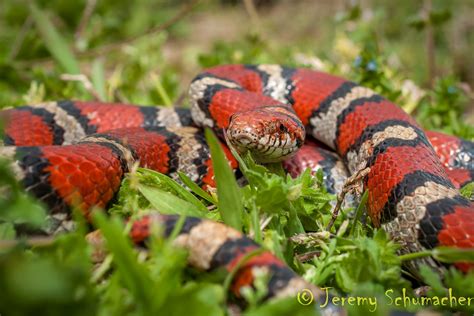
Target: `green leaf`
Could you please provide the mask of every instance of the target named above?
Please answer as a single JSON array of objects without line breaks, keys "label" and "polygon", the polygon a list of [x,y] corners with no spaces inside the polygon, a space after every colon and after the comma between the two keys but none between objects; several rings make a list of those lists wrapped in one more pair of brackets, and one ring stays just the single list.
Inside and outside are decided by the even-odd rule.
[{"label": "green leaf", "polygon": [[156,188],[141,184],[137,185],[139,190],[152,205],[155,208],[161,213],[166,214],[173,214],[202,217],[205,217],[206,213],[204,213],[200,210],[193,204],[186,201],[168,192]]},{"label": "green leaf", "polygon": [[224,301],[224,293],[222,287],[217,285],[202,282],[200,283],[189,283],[176,295],[172,295],[167,299],[162,308],[163,314],[181,316],[179,315],[196,316],[202,315],[211,316],[220,316],[224,314],[220,306]]},{"label": "green leaf", "polygon": [[[400,259],[396,256],[397,245],[389,239],[383,230],[377,230],[373,238],[363,236],[346,240],[352,244],[345,255],[341,256],[336,265],[336,281],[339,287],[348,292],[353,292],[362,283],[368,282],[375,284],[379,284],[387,288],[398,288],[405,285],[405,280],[401,278],[401,272]],[[342,246],[341,242],[343,239],[339,238],[338,243]]]},{"label": "green leaf", "polygon": [[179,184],[174,180],[168,176],[155,171],[150,169],[139,168],[139,172],[145,176],[149,175],[158,179],[158,181],[163,183],[169,187],[180,197],[186,201],[194,205],[201,213],[206,214],[208,213],[208,210],[204,204],[195,196]]},{"label": "green leaf", "polygon": [[202,198],[215,205],[217,204],[217,202],[212,196],[202,189],[185,174],[181,172],[177,172],[182,182],[196,194]]},{"label": "green leaf", "polygon": [[443,292],[444,288],[440,275],[428,266],[426,265],[422,265],[419,270],[420,274],[423,278],[426,283],[433,288],[434,291],[439,292]]},{"label": "green leaf", "polygon": [[15,239],[16,234],[13,223],[7,222],[5,223],[0,223],[0,240],[10,240]]},{"label": "green leaf", "polygon": [[166,106],[172,106],[173,104],[173,103],[164,87],[160,78],[156,78],[155,81],[156,88],[159,95],[163,101]]},{"label": "green leaf", "polygon": [[470,182],[461,188],[460,191],[461,195],[469,199],[473,196],[474,192],[474,182]]},{"label": "green leaf", "polygon": [[32,1],[30,4],[30,11],[40,34],[44,41],[47,48],[55,59],[67,73],[74,74],[79,74],[80,72],[79,64],[72,52],[67,45],[68,41],[60,34],[44,12],[37,7]]},{"label": "green leaf", "polygon": [[106,101],[107,99],[106,88],[105,80],[106,82],[104,71],[104,65],[102,60],[100,59],[95,59],[92,65],[92,70],[91,77],[94,88],[98,93],[101,99],[101,101]]},{"label": "green leaf", "polygon": [[443,10],[435,11],[431,11],[429,15],[429,19],[432,24],[436,26],[438,26],[450,20],[452,16],[451,11],[450,11],[447,9]]},{"label": "green leaf", "polygon": [[452,263],[461,261],[474,262],[474,249],[468,248],[458,248],[452,247],[440,246],[433,249],[433,257],[438,260],[444,262]]},{"label": "green leaf", "polygon": [[224,153],[214,133],[210,129],[206,129],[205,136],[210,149],[217,188],[218,202],[218,208],[224,223],[240,231],[242,228],[242,222],[241,217],[244,212],[244,209],[242,201],[242,195],[235,178],[234,174]]},{"label": "green leaf", "polygon": [[356,231],[357,224],[359,220],[362,215],[364,210],[366,210],[366,205],[368,198],[368,190],[366,190],[363,194],[360,201],[359,205],[357,207],[355,214],[350,231],[350,235],[353,236]]},{"label": "green leaf", "polygon": [[0,207],[2,207],[2,211],[0,214],[0,219],[3,220],[14,222],[15,224],[19,223],[28,225],[36,228],[43,227],[46,223],[45,219],[46,217],[46,212],[43,206],[28,195],[24,193],[20,192],[16,197],[14,201],[9,200],[5,201],[0,201]]},{"label": "green leaf", "polygon": [[423,30],[426,26],[426,20],[423,18],[419,16],[415,16],[408,19],[408,24],[411,28],[412,27],[418,31],[419,31]]}]

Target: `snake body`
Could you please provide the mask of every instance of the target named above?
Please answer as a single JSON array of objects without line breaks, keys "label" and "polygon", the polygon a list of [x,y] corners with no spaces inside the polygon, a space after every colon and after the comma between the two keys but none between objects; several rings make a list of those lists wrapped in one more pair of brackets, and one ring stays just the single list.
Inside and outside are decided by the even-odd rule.
[{"label": "snake body", "polygon": [[[202,271],[213,271],[220,269],[230,272],[239,266],[231,285],[231,291],[236,298],[241,298],[241,287],[252,285],[256,276],[264,272],[270,276],[266,298],[283,298],[296,295],[303,290],[311,292],[317,302],[325,302],[326,294],[317,287],[309,283],[295,273],[269,251],[262,249],[260,245],[236,230],[220,223],[188,216],[184,221],[174,242],[178,246],[189,251],[188,261],[190,265]],[[132,240],[137,246],[146,247],[146,242],[150,238],[153,225],[161,225],[164,229],[164,235],[168,237],[179,223],[179,216],[173,215],[162,215],[156,214],[146,215],[133,221],[129,235]],[[103,241],[99,231],[95,231],[87,236],[90,243],[94,245],[97,253],[102,253]],[[329,303],[321,312],[325,315],[340,315],[345,314],[337,307]],[[101,261],[100,255],[96,260]],[[248,260],[242,260],[247,256]]]},{"label": "snake body", "polygon": [[[225,136],[241,152],[249,150],[262,162],[274,162],[304,154],[304,150],[297,153],[304,143],[307,133],[339,154],[350,175],[370,167],[368,174],[363,180],[365,188],[369,190],[368,211],[374,225],[383,227],[401,245],[403,253],[418,251],[442,245],[469,248],[474,247],[474,216],[472,203],[461,196],[449,178],[443,164],[473,170],[472,149],[466,141],[462,149],[435,150],[424,132],[415,121],[398,107],[369,89],[335,76],[306,69],[284,67],[277,65],[227,65],[207,69],[196,77],[190,85],[191,114],[195,125],[211,127],[221,136]],[[101,104],[93,102],[61,101],[6,110],[2,114],[8,121],[2,154],[14,158],[13,166],[26,188],[48,204],[53,213],[64,214],[77,200],[86,213],[92,205],[106,206],[113,197],[123,176],[134,163],[173,175],[182,170],[201,186],[214,185],[208,149],[199,130],[185,126],[191,124],[187,112],[119,104]],[[219,237],[217,229],[186,236],[189,246],[203,234],[210,239],[229,241],[231,237]],[[196,255],[214,259],[221,245],[199,250]],[[295,275],[273,283],[271,293],[279,293]],[[258,260],[258,267],[280,266],[277,258]],[[235,253],[244,254],[250,251],[245,242],[235,242]],[[416,262],[439,266],[431,257]],[[253,270],[246,270],[249,285],[253,279]],[[470,265],[457,262],[457,268],[468,270]],[[437,153],[444,157],[456,154],[458,158],[438,158]],[[338,161],[333,154],[328,154],[334,163]],[[157,217],[162,223],[167,218]]]},{"label": "snake body", "polygon": [[[272,98],[271,106],[275,108],[291,106],[306,129],[307,133],[336,151],[346,164],[351,175],[367,168],[371,168],[364,180],[364,188],[368,190],[368,211],[374,225],[383,227],[395,240],[402,244],[402,252],[420,251],[441,245],[468,248],[474,247],[474,235],[472,229],[474,222],[473,206],[455,188],[427,137],[415,121],[400,108],[369,89],[330,74],[299,68],[289,68],[276,65],[227,65],[211,68],[197,77],[191,85],[191,100],[194,111],[201,114],[194,117],[203,117],[209,112],[215,120],[208,119],[195,122],[201,125],[220,128],[233,125],[232,117],[226,116],[230,111],[217,114],[226,102],[225,95],[232,95],[234,112],[244,108],[248,120],[257,116],[250,113],[254,107],[258,112],[257,100],[261,100],[263,95]],[[258,123],[253,122],[251,130],[244,126],[242,131],[227,132],[229,139],[234,134],[249,134],[260,140],[267,136],[258,133]],[[433,259],[429,258],[416,263],[424,262],[436,267]],[[469,265],[458,263],[459,268],[468,269]],[[286,124],[283,133],[294,125]],[[239,143],[240,139],[230,140],[232,144]]]}]

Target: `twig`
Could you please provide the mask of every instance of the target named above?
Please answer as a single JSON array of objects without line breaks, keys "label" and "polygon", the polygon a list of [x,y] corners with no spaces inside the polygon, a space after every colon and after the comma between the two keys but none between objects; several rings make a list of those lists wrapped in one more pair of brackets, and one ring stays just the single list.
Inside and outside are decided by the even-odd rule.
[{"label": "twig", "polygon": [[176,99],[174,103],[174,107],[177,108],[185,108],[184,104],[183,104],[185,100],[188,95],[188,92],[186,91],[182,91]]},{"label": "twig", "polygon": [[427,296],[428,292],[433,288],[429,286],[421,286],[415,289],[414,290],[414,294],[418,297],[422,297]]},{"label": "twig", "polygon": [[215,205],[211,205],[206,208],[210,211],[215,209],[218,207]]},{"label": "twig", "polygon": [[86,90],[98,101],[103,101],[100,95],[95,89],[92,83],[88,78],[88,77],[83,74],[61,74],[60,78],[65,81],[76,81],[81,82]]},{"label": "twig", "polygon": [[[259,222],[259,227],[260,231],[263,231],[266,227],[271,221],[273,219],[273,215],[269,215],[271,216],[261,218]],[[252,239],[256,238],[255,237],[255,232],[253,228],[251,228],[248,234],[248,237]]]},{"label": "twig", "polygon": [[320,231],[322,232],[317,232],[301,233],[290,237],[289,240],[297,244],[304,245],[308,247],[312,246],[316,244],[320,241],[329,239],[333,235],[327,231]]},{"label": "twig", "polygon": [[267,218],[261,219],[260,224],[260,229],[262,232],[271,221],[273,219],[273,215],[268,216]]},{"label": "twig", "polygon": [[259,32],[261,29],[261,25],[259,16],[254,3],[253,0],[243,0],[245,8],[251,20],[254,25],[258,30]]},{"label": "twig", "polygon": [[360,181],[365,178],[366,175],[370,172],[370,168],[366,168],[360,170],[347,179],[341,192],[337,195],[337,199],[335,207],[332,213],[331,219],[326,229],[328,231],[330,230],[338,216],[340,210],[345,197],[347,193],[355,191],[360,191]]},{"label": "twig", "polygon": [[33,20],[30,14],[25,20],[18,35],[12,45],[12,48],[9,55],[9,60],[13,60],[17,55],[18,54],[23,43],[27,33],[33,24]]},{"label": "twig", "polygon": [[321,253],[321,251],[312,251],[302,254],[296,256],[297,260],[298,260],[301,262],[306,262],[311,260],[316,257],[318,257]]},{"label": "twig", "polygon": [[83,12],[78,26],[75,33],[75,38],[77,42],[81,39],[83,31],[84,31],[96,6],[97,2],[97,0],[88,0],[85,7]]}]

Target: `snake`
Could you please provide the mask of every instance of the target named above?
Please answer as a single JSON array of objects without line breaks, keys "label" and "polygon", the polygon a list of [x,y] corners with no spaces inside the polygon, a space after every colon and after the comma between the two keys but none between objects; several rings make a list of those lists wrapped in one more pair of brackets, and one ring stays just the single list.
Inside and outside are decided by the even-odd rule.
[{"label": "snake", "polygon": [[[362,182],[368,193],[367,210],[374,226],[383,228],[400,245],[402,254],[431,249],[439,245],[469,248],[474,247],[474,216],[472,203],[459,193],[458,187],[473,178],[474,147],[471,142],[433,132],[425,133],[415,120],[398,107],[372,90],[337,76],[305,68],[292,68],[279,65],[221,65],[204,70],[192,80],[189,90],[190,110],[85,101],[57,101],[3,110],[0,115],[7,122],[0,155],[12,160],[12,169],[27,191],[48,205],[50,219],[56,222],[47,233],[54,233],[64,230],[72,207],[79,207],[86,215],[94,205],[105,208],[112,203],[124,176],[136,164],[167,174],[176,179],[178,172],[183,172],[204,189],[215,187],[210,151],[202,132],[202,127],[209,127],[241,153],[249,152],[261,163],[283,162],[289,172],[295,175],[306,167],[323,166],[328,173],[327,186],[335,192],[340,179],[367,169]],[[230,271],[243,256],[261,247],[240,233],[218,223],[188,217],[176,242],[190,251],[190,263],[204,271],[223,267]],[[322,292],[298,276],[279,259],[267,251],[262,250],[243,265],[234,276],[232,289],[237,297],[242,286],[252,284],[260,268],[270,271],[268,298],[295,295],[305,288],[314,289],[317,298]],[[161,223],[169,234],[176,222],[176,216],[154,215],[137,219],[130,234],[136,245],[142,245],[151,233],[151,222]],[[429,257],[414,261],[415,266],[425,263],[437,268],[443,267],[440,263]],[[233,169],[239,166],[229,150],[222,145]],[[467,272],[473,265],[458,261],[454,266]],[[311,144],[310,137],[325,145]]]},{"label": "snake", "polygon": [[[350,175],[344,164],[343,160],[332,150],[320,142],[310,139],[308,139],[300,150],[295,155],[288,159],[283,161],[283,168],[294,178],[298,177],[308,168],[314,176],[320,169],[322,172],[324,186],[329,193],[334,194],[341,192]],[[426,134],[454,186],[459,189],[474,181],[474,165],[472,164],[474,149],[474,143],[467,140],[456,137],[439,132],[431,131],[425,131]],[[348,203],[350,205],[355,206],[354,204]]]}]

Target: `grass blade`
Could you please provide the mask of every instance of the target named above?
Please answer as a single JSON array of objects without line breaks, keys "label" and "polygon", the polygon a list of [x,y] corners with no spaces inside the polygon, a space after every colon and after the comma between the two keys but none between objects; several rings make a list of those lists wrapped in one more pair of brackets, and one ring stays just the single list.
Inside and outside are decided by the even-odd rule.
[{"label": "grass blade", "polygon": [[96,90],[100,97],[101,101],[106,101],[107,99],[106,88],[105,80],[104,67],[103,61],[100,59],[95,59],[92,65],[92,70],[91,77],[94,88]]},{"label": "grass blade", "polygon": [[218,202],[218,208],[224,223],[240,231],[242,227],[242,215],[244,211],[240,189],[235,179],[234,174],[224,153],[214,133],[209,129],[205,129],[205,136],[210,149],[217,188]]},{"label": "grass blade", "polygon": [[357,224],[357,223],[365,210],[366,210],[366,205],[368,198],[368,190],[366,190],[361,197],[359,205],[357,207],[354,218],[352,222],[350,232],[350,236],[354,236],[355,231]]},{"label": "grass blade", "polygon": [[181,172],[177,172],[182,182],[196,194],[202,198],[215,205],[217,204],[217,202],[212,196],[202,189],[185,174]]},{"label": "grass blade", "polygon": [[80,72],[79,63],[69,48],[65,39],[61,35],[50,21],[45,13],[41,10],[31,1],[30,7],[30,11],[40,34],[44,42],[46,47],[54,58],[68,74],[79,74]]}]

